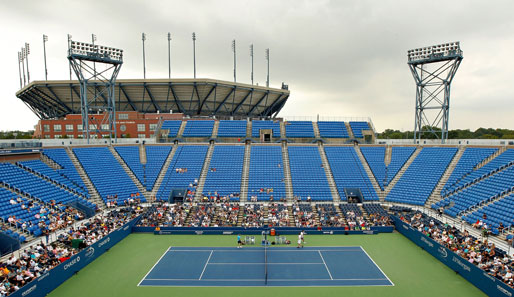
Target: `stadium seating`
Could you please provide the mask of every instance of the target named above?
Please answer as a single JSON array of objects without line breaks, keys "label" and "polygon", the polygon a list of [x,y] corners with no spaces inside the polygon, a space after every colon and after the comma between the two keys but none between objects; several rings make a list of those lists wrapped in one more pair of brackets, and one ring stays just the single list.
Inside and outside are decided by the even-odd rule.
[{"label": "stadium seating", "polygon": [[384,160],[385,160],[385,150],[386,152],[384,145],[379,147],[361,147],[360,149],[369,166],[375,177],[375,178],[382,190],[384,189],[384,183],[386,183],[386,168]]},{"label": "stadium seating", "polygon": [[88,192],[71,181],[71,180],[60,174],[57,171],[50,167],[45,163],[40,160],[32,160],[28,161],[18,162],[19,165],[25,168],[30,171],[40,174],[70,189],[71,190],[76,192],[86,197],[90,197],[89,196]]},{"label": "stadium seating", "polygon": [[282,150],[280,146],[260,146],[256,145],[251,147],[251,153],[249,173],[248,194],[248,199],[249,201],[251,196],[256,196],[258,201],[268,201],[272,195],[275,201],[286,197],[284,178],[284,172],[282,156]]},{"label": "stadium seating", "polygon": [[336,121],[319,121],[318,124],[318,128],[320,135],[321,138],[349,138],[349,135],[346,126],[344,122]]},{"label": "stadium seating", "polygon": [[[498,228],[500,223],[502,223],[505,229],[512,228],[514,221],[514,212],[512,211],[514,208],[514,194],[510,194],[512,195],[507,196],[472,213],[464,217],[465,221],[466,221],[470,224],[474,224],[477,220],[481,220],[489,226],[494,231],[492,232],[498,234]],[[483,218],[486,213],[486,219]]]},{"label": "stadium seating", "polygon": [[311,121],[289,121],[285,123],[286,137],[291,138],[315,138],[313,126]]},{"label": "stadium seating", "polygon": [[487,177],[482,179],[455,193],[432,205],[432,208],[437,208],[451,206],[443,211],[454,217],[471,208],[487,201],[491,199],[507,193],[510,191],[514,191],[514,164],[505,169],[494,173]]},{"label": "stadium seating", "polygon": [[220,137],[233,137],[244,138],[246,137],[247,121],[243,120],[220,120],[219,123],[218,131],[217,136]]},{"label": "stadium seating", "polygon": [[291,176],[294,195],[304,201],[310,197],[312,201],[332,200],[332,197],[321,158],[319,154],[318,147],[308,146],[290,146],[288,147]]},{"label": "stadium seating", "polygon": [[177,137],[177,135],[180,129],[182,122],[181,120],[168,120],[164,121],[161,127],[162,130],[169,130],[168,135],[168,137]]},{"label": "stadium seating", "polygon": [[340,206],[341,211],[344,216],[346,217],[350,216],[348,214],[349,212],[353,212],[356,216],[363,216],[362,212],[358,205],[354,204],[351,204],[341,203]]},{"label": "stadium seating", "polygon": [[208,145],[180,145],[177,149],[165,175],[157,194],[157,199],[162,200],[168,200],[170,193],[173,189],[180,189],[187,188],[194,183],[194,181],[199,179],[206,155],[208,149]]},{"label": "stadium seating", "polygon": [[72,202],[79,201],[90,206],[94,207],[94,205],[85,199],[62,188],[50,181],[41,178],[19,167],[9,163],[0,163],[0,182],[2,182],[12,189],[17,189],[30,197],[41,201],[45,203],[49,203],[52,201],[59,203],[66,204]]},{"label": "stadium seating", "polygon": [[273,134],[274,139],[275,138],[280,138],[280,124],[278,121],[260,120],[254,120],[256,121],[252,121],[252,137],[260,137],[260,130],[265,129],[271,129]]},{"label": "stadium seating", "polygon": [[417,149],[414,147],[392,147],[391,158],[390,164],[387,167],[386,176],[387,174],[387,185],[392,181],[397,174],[414,152]]},{"label": "stadium seating", "polygon": [[118,153],[136,176],[141,183],[146,187],[147,191],[151,191],[164,163],[172,148],[171,146],[145,146],[147,163],[145,165],[141,164],[140,157],[139,147],[135,146],[120,146],[115,148]]},{"label": "stadium seating", "polygon": [[375,214],[375,215],[384,216],[389,216],[388,212],[379,204],[375,204],[373,203],[369,204],[365,203],[366,204],[362,204],[363,209],[365,210],[368,215]]},{"label": "stadium seating", "polygon": [[[119,163],[114,157],[107,147],[88,147],[86,148],[74,148],[73,150],[77,158],[82,165],[85,171],[96,188],[101,197],[106,201],[108,196],[117,196],[117,200],[118,204],[123,205],[125,201],[131,197],[131,195],[135,195],[140,192]],[[146,201],[141,192],[139,197],[142,201]]]},{"label": "stadium seating", "polygon": [[[33,202],[33,206],[29,209],[31,210],[21,208],[23,204],[28,208],[29,202],[26,198],[21,198],[22,202],[15,204],[10,203],[11,198],[16,200],[17,196],[16,194],[4,188],[0,188],[0,216],[4,222],[7,222],[8,218],[13,216],[19,221],[17,225],[20,226],[24,223],[28,224],[27,231],[28,232],[37,236],[41,235],[41,231],[37,225],[40,220],[44,220],[48,225],[51,221],[47,218],[42,219],[37,219],[35,215],[40,213],[41,209],[41,204],[37,202]],[[9,229],[4,230],[7,234],[16,239],[20,238],[21,235]]]},{"label": "stadium seating", "polygon": [[479,169],[474,170],[464,176],[452,185],[443,193],[447,196],[460,189],[468,185],[476,182],[487,177],[494,172],[500,170],[500,168],[514,164],[514,149],[508,149],[502,153]]},{"label": "stadium seating", "polygon": [[64,148],[56,148],[54,149],[44,149],[42,153],[62,167],[57,170],[58,173],[70,180],[81,188],[85,191],[87,191],[87,187],[85,185],[82,179],[78,173],[73,163]]},{"label": "stadium seating", "polygon": [[390,192],[386,198],[385,201],[398,202],[419,205],[424,205],[456,153],[457,148],[425,147],[421,151]]},{"label": "stadium seating", "polygon": [[369,126],[368,122],[358,121],[350,121],[349,123],[352,130],[353,134],[355,138],[363,138],[364,136],[362,132],[364,130],[371,130],[371,128]]},{"label": "stadium seating", "polygon": [[214,121],[212,120],[189,120],[186,124],[182,137],[211,137],[214,125]]},{"label": "stadium seating", "polygon": [[239,195],[241,188],[241,182],[245,147],[241,145],[237,146],[233,145],[216,145],[213,152],[203,190],[203,195],[214,195],[225,196],[236,195],[230,199],[232,200],[239,200]]},{"label": "stadium seating", "polygon": [[369,201],[377,200],[379,199],[368,176],[361,163],[358,156],[353,147],[348,147],[326,146],[325,149],[326,155],[339,193],[342,200],[346,200],[346,196],[344,190],[346,188],[360,188],[364,200]]}]

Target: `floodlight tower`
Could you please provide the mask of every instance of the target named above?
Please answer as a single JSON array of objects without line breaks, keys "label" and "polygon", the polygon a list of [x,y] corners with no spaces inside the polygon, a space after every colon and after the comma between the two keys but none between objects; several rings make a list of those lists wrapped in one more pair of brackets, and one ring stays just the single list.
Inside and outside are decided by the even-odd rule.
[{"label": "floodlight tower", "polygon": [[415,117],[414,142],[421,140],[422,135],[426,133],[434,135],[444,144],[448,138],[448,130],[450,99],[450,85],[463,58],[460,42],[451,42],[432,46],[415,49],[408,51],[408,64],[412,74],[416,83],[416,102]]},{"label": "floodlight tower", "polygon": [[[80,86],[80,90],[83,138],[89,142],[91,130],[102,138],[102,133],[108,132],[110,139],[114,138],[115,142],[117,138],[116,126],[115,97],[114,91],[115,81],[123,63],[123,50],[94,44],[74,41],[70,39],[68,46],[68,59],[71,67],[79,80]],[[99,72],[96,71],[95,63],[101,63],[105,65],[105,69]],[[90,116],[90,113],[103,113],[103,117]]]}]

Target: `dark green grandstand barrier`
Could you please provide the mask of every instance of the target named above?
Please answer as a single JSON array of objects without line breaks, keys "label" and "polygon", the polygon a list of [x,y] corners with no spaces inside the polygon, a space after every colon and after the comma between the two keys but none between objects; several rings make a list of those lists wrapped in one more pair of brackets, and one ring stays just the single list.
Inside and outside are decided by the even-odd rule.
[{"label": "dark green grandstand barrier", "polygon": [[[269,230],[271,227],[263,228],[224,227],[161,227],[159,231],[155,231],[155,227],[133,227],[133,233],[153,233],[157,235],[182,234],[193,234],[216,235],[230,235],[234,234],[251,235],[261,234],[265,230]],[[288,235],[297,234],[302,230],[311,235],[322,235],[367,234],[390,233],[394,230],[392,226],[378,226],[376,227],[371,227],[370,230],[346,230],[343,228],[323,228],[319,230],[315,228],[277,227],[272,227],[278,235]]]},{"label": "dark green grandstand barrier", "polygon": [[45,296],[64,282],[73,275],[79,271],[115,245],[122,240],[132,232],[132,228],[138,219],[139,218],[135,218],[99,241],[88,247],[64,262],[24,286],[9,296],[16,297],[22,296],[23,297],[41,297]]},{"label": "dark green grandstand barrier", "polygon": [[440,244],[399,219],[398,217],[392,216],[394,222],[396,227],[396,230],[450,268],[488,295],[497,297],[514,296],[514,289],[511,288],[502,281],[490,275],[483,270],[472,264],[449,249],[441,245]]}]

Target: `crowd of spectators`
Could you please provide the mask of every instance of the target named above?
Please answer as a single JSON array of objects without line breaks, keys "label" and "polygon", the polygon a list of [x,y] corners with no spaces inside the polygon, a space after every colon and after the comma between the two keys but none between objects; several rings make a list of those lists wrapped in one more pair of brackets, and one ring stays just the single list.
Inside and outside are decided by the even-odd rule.
[{"label": "crowd of spectators", "polygon": [[243,211],[244,209],[243,214],[242,227],[248,228],[249,227],[260,227],[264,225],[264,211],[262,205],[258,205],[256,204],[254,205],[245,205]]},{"label": "crowd of spectators", "polygon": [[28,247],[19,252],[18,257],[13,253],[8,259],[0,264],[0,296],[7,296],[14,292],[31,281],[67,260],[82,249],[96,242],[137,216],[142,210],[139,206],[135,206],[118,210],[114,210],[106,214],[100,214],[91,218],[77,227],[72,227],[65,233],[60,235],[55,242],[45,244],[43,241]]},{"label": "crowd of spectators", "polygon": [[165,203],[164,201],[161,201],[149,208],[142,217],[137,226],[150,227],[158,227],[156,226],[165,227],[171,226],[176,227],[181,227],[186,226],[186,220],[188,216],[193,204],[191,202],[172,204]]},{"label": "crowd of spectators", "polygon": [[490,275],[504,282],[511,287],[514,287],[514,263],[512,258],[505,252],[495,247],[494,243],[490,243],[486,238],[480,240],[472,236],[466,231],[461,232],[456,228],[441,222],[436,219],[426,216],[418,212],[413,214],[400,214],[400,219],[409,224],[421,232],[454,252],[471,263],[486,271]]},{"label": "crowd of spectators", "polygon": [[222,203],[218,206],[217,215],[213,226],[218,227],[230,227],[237,226],[238,220],[239,208],[239,204],[224,202],[226,203]]},{"label": "crowd of spectators", "polygon": [[289,213],[286,205],[285,205],[281,203],[271,203],[268,209],[268,223],[273,226],[288,226],[289,224]]},{"label": "crowd of spectators", "polygon": [[296,227],[316,227],[316,222],[314,213],[310,204],[294,204],[292,207],[293,211],[293,215],[295,222]]},{"label": "crowd of spectators", "polygon": [[216,205],[213,203],[203,203],[195,206],[192,209],[191,207],[189,225],[191,227],[209,227],[211,223],[215,217],[216,213]]},{"label": "crowd of spectators", "polygon": [[332,227],[341,227],[345,225],[345,221],[343,217],[339,214],[337,213],[336,209],[333,204],[322,204],[317,206],[317,208],[320,224],[321,226]]}]

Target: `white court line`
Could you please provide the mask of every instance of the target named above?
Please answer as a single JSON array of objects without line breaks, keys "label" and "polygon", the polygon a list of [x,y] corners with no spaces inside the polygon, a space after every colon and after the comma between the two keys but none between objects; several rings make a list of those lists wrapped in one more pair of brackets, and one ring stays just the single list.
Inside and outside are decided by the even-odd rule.
[{"label": "white court line", "polygon": [[152,267],[148,272],[138,284],[137,286],[139,286],[144,279],[145,281],[145,279],[150,273],[166,254],[170,249],[172,247],[169,247],[161,256],[158,260]]},{"label": "white court line", "polygon": [[[153,281],[157,281],[161,280],[166,281],[194,281],[209,282],[213,281],[220,282],[234,282],[257,281],[261,282],[264,280],[260,279],[204,279],[200,280],[196,279],[147,279],[145,280]],[[354,281],[377,280],[387,280],[386,278],[374,279],[365,278],[363,279],[330,279],[326,278],[324,279],[268,279],[269,283],[271,281],[276,281],[274,282],[281,281],[279,282],[286,281],[296,282],[313,281]]]},{"label": "white court line", "polygon": [[[327,250],[306,250],[296,249],[286,250],[272,249],[268,248],[268,252],[274,253],[277,252],[314,252],[314,253],[318,251],[343,252],[358,252],[362,251],[360,249],[350,250],[331,250],[333,249]],[[234,252],[237,250],[227,250],[213,249],[191,250],[173,250],[173,249],[169,251],[172,252],[208,252],[212,251],[223,252]],[[254,248],[244,248],[239,250],[241,251],[239,252],[258,252],[262,253],[263,252],[263,248],[258,249]]]},{"label": "white court line", "polygon": [[[263,262],[259,263],[212,263],[212,262],[208,264],[211,265],[265,265],[266,263]],[[288,262],[290,263],[267,263],[268,266],[269,265],[322,265],[325,263],[292,263]]]},{"label": "white court line", "polygon": [[329,269],[321,253],[322,252],[318,250],[320,256],[327,271],[329,275],[331,280],[333,280],[333,278]]},{"label": "white court line", "polygon": [[201,279],[205,271],[207,266],[209,263],[209,262],[214,250],[211,250],[211,251],[206,263],[205,264],[201,274],[198,280],[202,280]]},{"label": "white court line", "polygon": [[387,279],[392,285],[392,286],[396,286],[394,284],[389,278],[376,263],[362,247],[362,246],[360,247],[361,249],[366,255],[374,264]]}]

